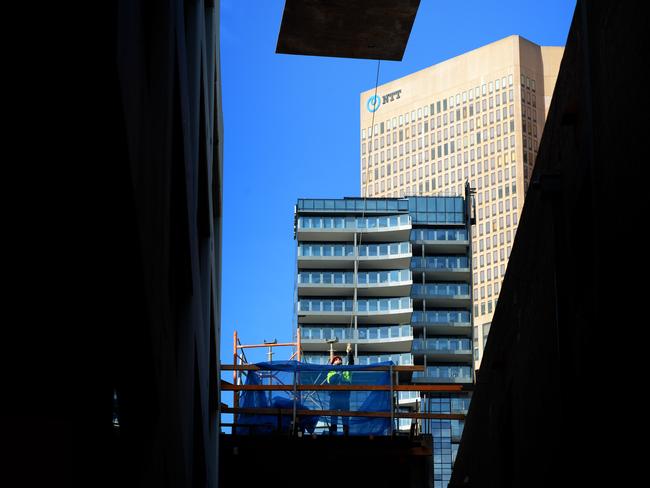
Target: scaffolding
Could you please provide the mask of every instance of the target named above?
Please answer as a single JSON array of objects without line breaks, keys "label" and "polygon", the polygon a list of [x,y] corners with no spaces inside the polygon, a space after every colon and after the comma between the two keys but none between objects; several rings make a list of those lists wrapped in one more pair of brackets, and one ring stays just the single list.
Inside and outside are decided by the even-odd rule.
[{"label": "scaffolding", "polygon": [[[421,432],[421,421],[428,419],[465,420],[465,414],[445,413],[433,413],[421,411],[422,403],[416,401],[413,411],[402,411],[398,397],[400,392],[437,393],[460,393],[467,388],[463,384],[441,384],[435,385],[409,384],[414,371],[424,371],[424,366],[398,366],[391,364],[352,366],[323,366],[300,362],[301,354],[300,329],[295,342],[279,343],[275,340],[253,345],[242,345],[235,330],[233,340],[233,364],[222,364],[221,371],[233,371],[233,383],[222,380],[221,391],[233,391],[233,407],[222,404],[221,414],[233,414],[232,422],[225,422],[221,419],[220,427],[230,427],[232,434],[253,433],[249,425],[243,425],[237,421],[246,416],[262,416],[265,420],[274,419],[274,432],[297,436],[305,435],[305,420],[310,418],[312,423],[318,422],[321,427],[332,427],[327,423],[330,418],[365,419],[386,419],[388,423],[387,434],[391,436],[400,434],[417,435]],[[387,400],[380,409],[362,410],[359,406],[346,409],[332,409],[326,400],[319,399],[319,395],[328,396],[346,394],[333,392],[348,392],[367,397],[373,394],[377,397],[385,393]],[[353,371],[361,380],[354,384],[328,384],[320,372],[327,374],[328,370]],[[241,397],[249,392],[268,394],[268,400],[263,407],[249,407],[240,405]],[[268,363],[249,364],[245,352],[246,348],[268,348]],[[273,351],[274,347],[295,347],[289,361],[273,361]],[[285,395],[286,400],[280,405],[272,406],[271,396],[274,391]],[[399,431],[399,419],[411,419],[409,431]],[[382,385],[375,380],[363,382],[364,378],[371,379],[373,373],[385,375]],[[245,384],[243,376],[256,374],[256,384]],[[307,400],[311,408],[303,407]]]}]

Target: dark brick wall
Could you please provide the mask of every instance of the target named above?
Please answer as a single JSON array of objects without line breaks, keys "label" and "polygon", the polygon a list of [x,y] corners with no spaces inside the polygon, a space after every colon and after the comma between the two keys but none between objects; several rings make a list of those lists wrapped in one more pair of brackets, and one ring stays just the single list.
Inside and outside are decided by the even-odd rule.
[{"label": "dark brick wall", "polygon": [[452,486],[511,487],[585,486],[609,477],[618,482],[628,467],[624,457],[630,455],[629,434],[635,429],[628,421],[628,401],[635,395],[629,380],[643,381],[642,369],[631,365],[645,354],[639,328],[645,313],[637,280],[645,278],[638,264],[645,259],[640,242],[644,222],[645,192],[642,171],[647,88],[639,69],[648,64],[643,40],[648,28],[648,17],[638,3],[594,1],[577,4],[545,129],[491,330],[453,474]]}]

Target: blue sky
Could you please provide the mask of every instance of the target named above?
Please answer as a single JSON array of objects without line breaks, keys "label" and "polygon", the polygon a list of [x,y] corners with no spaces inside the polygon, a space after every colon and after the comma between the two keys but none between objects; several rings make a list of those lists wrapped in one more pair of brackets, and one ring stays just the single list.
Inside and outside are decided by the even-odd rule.
[{"label": "blue sky", "polygon": [[[236,328],[243,343],[257,343],[275,338],[282,342],[290,340],[292,331],[295,254],[293,235],[293,207],[299,197],[332,197],[355,196],[359,195],[359,93],[374,87],[377,61],[303,56],[278,55],[274,53],[284,5],[284,0],[221,0],[221,64],[224,126],[224,189],[221,350],[223,363],[232,363],[232,335]],[[379,79],[380,85],[510,35],[518,34],[540,45],[565,45],[576,1],[503,1],[496,2],[422,0],[402,62],[382,61]],[[248,352],[251,361],[265,360],[264,351]],[[289,349],[280,349],[274,359],[288,359]]]}]

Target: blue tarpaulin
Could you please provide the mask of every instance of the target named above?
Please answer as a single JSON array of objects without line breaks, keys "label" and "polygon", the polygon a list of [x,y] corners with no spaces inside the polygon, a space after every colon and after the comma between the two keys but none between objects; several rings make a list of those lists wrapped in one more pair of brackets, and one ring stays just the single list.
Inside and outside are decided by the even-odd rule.
[{"label": "blue tarpaulin", "polygon": [[[390,371],[368,371],[369,368],[379,366],[392,366],[392,362],[377,363],[370,366],[342,366],[319,365],[294,361],[274,361],[257,363],[259,370],[246,372],[246,385],[298,385],[317,385],[340,384],[363,385],[390,385]],[[291,391],[243,391],[240,397],[239,408],[273,408],[292,409],[301,410],[348,410],[354,412],[390,412],[391,406],[390,391],[342,391],[305,390],[295,392]],[[330,433],[334,431],[341,434],[345,425],[349,426],[349,435],[388,435],[390,428],[390,418],[363,417],[348,417],[325,415],[297,416],[297,425],[300,430],[307,433],[321,432]],[[236,416],[237,434],[265,434],[289,430],[293,415],[272,415],[243,413]]]}]

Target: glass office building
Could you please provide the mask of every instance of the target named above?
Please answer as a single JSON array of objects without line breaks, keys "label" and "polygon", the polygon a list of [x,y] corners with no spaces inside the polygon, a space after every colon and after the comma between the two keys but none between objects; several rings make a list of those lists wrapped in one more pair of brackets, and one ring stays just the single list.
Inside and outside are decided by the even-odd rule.
[{"label": "glass office building", "polygon": [[[441,196],[388,198],[299,199],[295,210],[295,238],[297,242],[296,293],[296,324],[300,330],[304,361],[326,365],[329,358],[329,339],[336,339],[335,352],[343,357],[347,342],[353,344],[356,364],[369,364],[389,360],[400,365],[422,365],[424,370],[413,374],[413,384],[473,384],[471,239],[472,207],[467,184],[464,196]],[[434,488],[447,487],[463,424],[461,419],[421,420],[420,431],[432,434],[434,439]],[[410,392],[399,393],[400,409],[446,414],[465,414],[469,403],[469,392],[422,394]],[[403,418],[398,427],[405,430],[410,428],[411,420]]]}]

